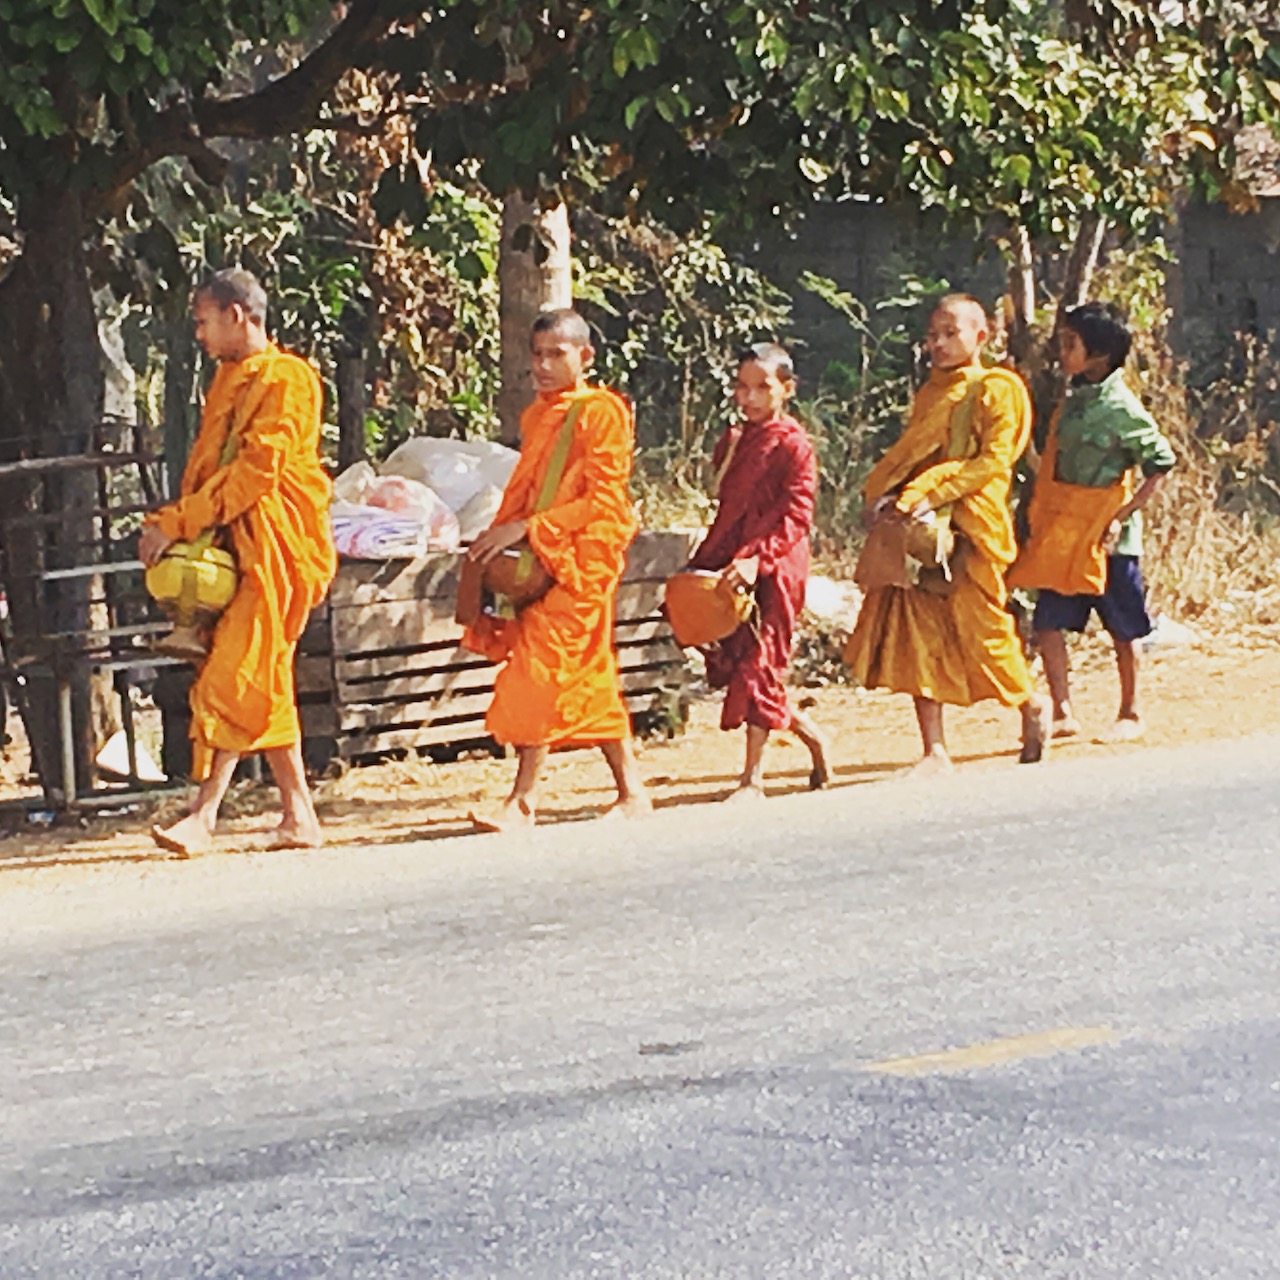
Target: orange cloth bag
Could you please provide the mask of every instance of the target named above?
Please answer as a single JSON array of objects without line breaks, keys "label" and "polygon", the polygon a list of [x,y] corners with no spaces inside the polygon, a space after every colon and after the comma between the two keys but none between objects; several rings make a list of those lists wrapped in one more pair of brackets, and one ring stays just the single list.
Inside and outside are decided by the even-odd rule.
[{"label": "orange cloth bag", "polygon": [[1105,488],[1069,484],[1056,479],[1058,443],[1056,425],[1050,432],[1028,509],[1029,536],[1005,579],[1010,588],[1049,589],[1065,595],[1101,595],[1105,591],[1107,579],[1107,555],[1101,544],[1110,523],[1132,494],[1128,476]]}]

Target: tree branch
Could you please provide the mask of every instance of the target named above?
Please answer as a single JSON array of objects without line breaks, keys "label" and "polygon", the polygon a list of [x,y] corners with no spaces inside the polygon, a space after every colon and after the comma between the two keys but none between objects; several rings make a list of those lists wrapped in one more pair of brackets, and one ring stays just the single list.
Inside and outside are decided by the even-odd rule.
[{"label": "tree branch", "polygon": [[383,35],[395,21],[385,0],[352,0],[343,19],[322,43],[290,71],[254,93],[226,99],[206,99],[194,104],[194,119],[204,138],[223,137],[260,138],[281,136],[331,124],[320,119],[320,109],[329,93],[349,68],[359,47]]}]

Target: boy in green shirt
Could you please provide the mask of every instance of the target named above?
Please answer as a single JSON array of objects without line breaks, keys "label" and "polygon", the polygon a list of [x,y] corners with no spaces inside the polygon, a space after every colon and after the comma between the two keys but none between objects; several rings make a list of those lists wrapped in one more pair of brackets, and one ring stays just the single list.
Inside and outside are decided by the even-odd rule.
[{"label": "boy in green shirt", "polygon": [[[1065,739],[1081,732],[1070,706],[1066,631],[1083,631],[1094,610],[1113,639],[1120,685],[1120,705],[1116,721],[1103,740],[1130,741],[1140,738],[1144,728],[1137,703],[1137,678],[1141,639],[1151,632],[1140,565],[1142,542],[1141,512],[1176,461],[1169,442],[1124,379],[1123,370],[1133,339],[1122,312],[1109,304],[1094,302],[1068,310],[1062,321],[1060,364],[1072,383],[1050,430],[1029,512],[1031,537],[1010,577],[1011,584],[1039,588],[1033,624],[1053,702],[1053,737]],[[1134,467],[1143,477],[1135,491],[1128,480]]]}]

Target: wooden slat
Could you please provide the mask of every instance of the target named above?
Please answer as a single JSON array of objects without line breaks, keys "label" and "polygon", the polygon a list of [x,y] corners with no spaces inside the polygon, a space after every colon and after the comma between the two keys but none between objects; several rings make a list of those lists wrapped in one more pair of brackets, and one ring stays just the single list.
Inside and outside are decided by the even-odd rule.
[{"label": "wooden slat", "polygon": [[[442,688],[471,671],[494,671],[493,664],[469,651],[454,647],[447,650],[432,650],[405,654],[339,659],[334,662],[336,696],[342,701],[361,701],[370,698],[370,686],[379,682],[401,681],[406,692],[431,687]],[[659,660],[674,664],[682,659],[682,652],[666,630],[655,629],[652,634],[642,634],[617,646],[620,669],[626,670],[647,662]]]},{"label": "wooden slat", "polygon": [[694,547],[701,538],[701,533],[645,531],[638,535],[630,550],[624,580],[664,579],[685,566]]},{"label": "wooden slat", "polygon": [[[477,673],[465,684],[429,692],[420,688],[398,697],[347,703],[338,709],[338,721],[343,731],[379,726],[389,727],[436,723],[441,720],[476,714],[483,716],[492,700],[495,671],[491,668],[487,673]],[[670,664],[656,660],[620,674],[620,682],[625,696],[639,689],[651,689],[662,684],[662,677],[670,668]]]},{"label": "wooden slat", "polygon": [[341,658],[360,653],[373,653],[451,641],[456,644],[462,633],[453,619],[451,602],[447,614],[436,613],[430,601],[400,600],[369,606],[334,608],[330,617],[334,654]]},{"label": "wooden slat", "polygon": [[298,694],[323,693],[332,694],[335,688],[333,665],[331,658],[325,655],[316,656],[300,655],[295,658],[295,683]]},{"label": "wooden slat", "polygon": [[299,705],[299,714],[304,738],[325,737],[335,737],[339,731],[339,718],[337,709],[330,703]]},{"label": "wooden slat", "polygon": [[[340,757],[346,759],[382,754],[393,751],[421,749],[431,746],[453,746],[482,745],[490,741],[484,729],[484,713],[473,714],[467,713],[452,719],[445,717],[435,723],[416,726],[395,726],[339,734],[336,747]],[[663,691],[659,685],[635,689],[625,699],[633,715],[647,710],[651,699]]]},{"label": "wooden slat", "polygon": [[[492,696],[497,668],[487,665],[449,674],[437,673],[427,677],[411,676],[382,680],[348,688],[339,705],[339,718],[344,728],[349,726],[348,711],[358,708],[353,714],[361,725],[377,718],[389,723],[434,719],[441,714],[456,714],[460,706],[478,697],[488,702]],[[669,653],[658,648],[632,650],[630,663],[620,668],[620,682],[625,693],[642,684],[653,684],[676,667]]]},{"label": "wooden slat", "polygon": [[447,642],[441,645],[397,654],[360,655],[335,660],[335,673],[340,696],[346,697],[350,686],[358,686],[371,680],[402,677],[427,678],[436,673],[444,674],[479,667],[493,667],[490,663],[479,655]]},{"label": "wooden slat", "polygon": [[376,561],[342,561],[330,591],[330,601],[334,608],[378,605],[404,600],[435,601],[443,608],[446,602],[451,603],[456,594],[459,556],[451,553],[434,555],[410,560]]},{"label": "wooden slat", "polygon": [[[335,608],[376,605],[412,599],[429,601],[438,606],[437,612],[451,615],[456,589],[458,556],[453,554],[436,554],[413,560],[375,561],[342,561],[328,598]],[[686,563],[697,534],[645,532],[639,535],[630,550],[623,582],[664,579]]]}]

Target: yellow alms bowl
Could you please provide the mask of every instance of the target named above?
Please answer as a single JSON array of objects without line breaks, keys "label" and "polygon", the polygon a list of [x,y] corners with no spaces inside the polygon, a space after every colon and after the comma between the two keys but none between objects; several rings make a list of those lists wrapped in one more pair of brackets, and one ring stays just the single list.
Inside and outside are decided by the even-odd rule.
[{"label": "yellow alms bowl", "polygon": [[183,623],[189,623],[193,619],[180,616],[188,612],[196,615],[215,616],[223,611],[235,595],[238,579],[235,560],[229,552],[217,547],[194,548],[188,543],[174,542],[161,560],[145,572],[146,589],[168,615]]}]

